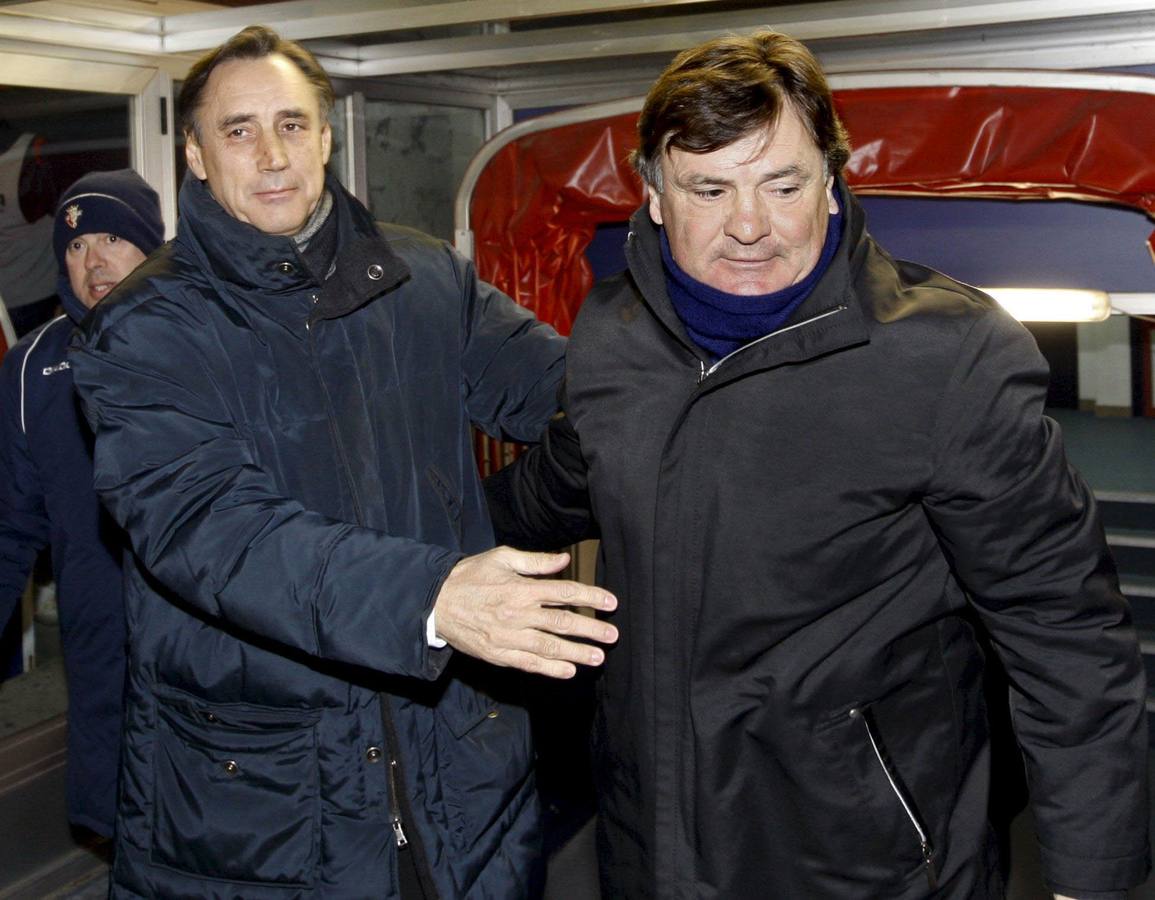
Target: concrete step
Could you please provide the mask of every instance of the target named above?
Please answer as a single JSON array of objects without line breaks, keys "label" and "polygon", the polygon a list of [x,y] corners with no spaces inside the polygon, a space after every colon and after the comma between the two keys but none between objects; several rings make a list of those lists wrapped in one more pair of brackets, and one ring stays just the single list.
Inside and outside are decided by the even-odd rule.
[{"label": "concrete step", "polygon": [[1135,599],[1140,598],[1148,598],[1155,599],[1155,577],[1146,577],[1128,574],[1120,574],[1120,586],[1124,594],[1129,598]]},{"label": "concrete step", "polygon": [[1103,504],[1110,503],[1144,505],[1155,506],[1155,493],[1140,491],[1118,490],[1095,490],[1094,495],[1098,503]]},{"label": "concrete step", "polygon": [[1155,633],[1155,577],[1138,575],[1122,571],[1119,576],[1121,591],[1130,603],[1136,627],[1145,632]]},{"label": "concrete step", "polygon": [[1101,517],[1105,527],[1109,531],[1117,528],[1155,531],[1155,495],[1142,492],[1107,491],[1096,491],[1095,495]]},{"label": "concrete step", "polygon": [[1112,528],[1106,531],[1107,542],[1112,548],[1119,547],[1127,547],[1149,549],[1155,550],[1155,530]]},{"label": "concrete step", "polygon": [[1135,602],[1145,598],[1155,601],[1155,596],[1152,592],[1152,585],[1155,585],[1155,533],[1113,530],[1107,533],[1108,544],[1119,574],[1120,582],[1125,582],[1135,588],[1132,593],[1125,592]]}]

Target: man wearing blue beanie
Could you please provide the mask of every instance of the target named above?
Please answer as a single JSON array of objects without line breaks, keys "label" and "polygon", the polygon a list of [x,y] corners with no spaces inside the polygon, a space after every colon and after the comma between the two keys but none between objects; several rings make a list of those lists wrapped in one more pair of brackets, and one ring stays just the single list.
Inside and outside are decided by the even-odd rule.
[{"label": "man wearing blue beanie", "polygon": [[118,531],[101,508],[93,488],[92,437],[77,404],[66,350],[73,327],[163,241],[163,226],[157,194],[136,172],[125,170],[87,173],[64,192],[56,208],[53,241],[60,272],[58,290],[65,312],[15,345],[0,364],[0,627],[18,606],[38,551],[50,546],[59,607],[62,645],[68,687],[67,804],[70,822],[109,837],[113,830],[122,710],[125,629],[120,564],[122,548]]},{"label": "man wearing blue beanie", "polygon": [[[58,292],[70,317],[77,321],[163,241],[163,224],[156,192],[133,170],[91,172],[79,179],[63,194],[55,215],[53,244],[61,274]],[[73,300],[79,300],[85,309],[69,308]]]}]

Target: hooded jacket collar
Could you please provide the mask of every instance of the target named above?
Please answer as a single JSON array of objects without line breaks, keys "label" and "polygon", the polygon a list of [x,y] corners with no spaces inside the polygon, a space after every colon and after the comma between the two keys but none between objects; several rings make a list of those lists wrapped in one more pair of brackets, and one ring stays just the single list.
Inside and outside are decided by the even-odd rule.
[{"label": "hooded jacket collar", "polygon": [[[796,362],[868,341],[869,337],[861,304],[853,286],[855,274],[864,263],[866,252],[865,214],[840,176],[835,184],[843,217],[843,229],[838,249],[826,272],[811,293],[780,329],[722,359],[717,367],[719,373],[738,374],[783,363]],[[660,252],[659,231],[649,216],[647,203],[631,216],[626,255],[630,271],[647,306],[670,333],[700,360],[703,353],[689,337],[668,296]],[[703,363],[703,371],[708,371],[708,364]]]},{"label": "hooded jacket collar", "polygon": [[320,287],[316,318],[341,316],[408,278],[410,270],[381,237],[368,210],[346,192],[337,179],[327,172],[325,184],[332,197],[338,248],[335,273],[322,286],[314,278],[291,237],[265,234],[255,227],[234,218],[215,200],[205,183],[187,173],[179,197],[180,223],[177,242],[189,248],[211,279],[225,284],[235,292],[269,295],[286,295]]}]

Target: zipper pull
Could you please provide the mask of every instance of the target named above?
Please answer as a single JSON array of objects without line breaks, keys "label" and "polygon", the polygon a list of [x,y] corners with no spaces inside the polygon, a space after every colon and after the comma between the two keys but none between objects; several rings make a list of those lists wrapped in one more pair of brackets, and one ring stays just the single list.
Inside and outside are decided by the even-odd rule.
[{"label": "zipper pull", "polygon": [[697,384],[702,384],[706,378],[706,369],[704,361],[699,359],[700,372],[697,380]]},{"label": "zipper pull", "polygon": [[396,759],[391,757],[389,761],[390,822],[394,835],[396,846],[400,849],[406,847],[409,842],[404,831],[400,811],[400,803],[397,792],[396,768],[398,764]]},{"label": "zipper pull", "polygon": [[405,848],[409,843],[403,829],[402,823],[399,816],[393,815],[391,818],[391,825],[394,835],[396,846],[400,849]]},{"label": "zipper pull", "polygon": [[933,891],[937,890],[938,884],[937,874],[935,870],[934,861],[934,851],[929,842],[923,840],[921,844],[922,853],[927,876],[929,889]]}]

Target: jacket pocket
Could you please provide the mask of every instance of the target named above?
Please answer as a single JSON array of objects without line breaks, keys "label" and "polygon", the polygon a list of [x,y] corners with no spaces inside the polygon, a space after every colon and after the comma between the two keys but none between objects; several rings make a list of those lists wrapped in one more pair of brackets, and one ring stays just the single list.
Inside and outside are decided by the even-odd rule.
[{"label": "jacket pocket", "polygon": [[532,792],[532,757],[527,714],[520,707],[499,704],[487,696],[454,682],[456,696],[444,698],[437,708],[441,722],[437,728],[439,755],[443,761],[444,794],[448,825],[453,844],[458,850],[467,851],[473,848],[489,828],[511,806],[526,801],[526,791]]},{"label": "jacket pocket", "polygon": [[891,762],[879,737],[873,714],[869,706],[851,708],[846,715],[862,725],[872,754],[886,780],[895,801],[899,804],[912,832],[911,837],[918,843],[930,891],[938,888],[936,854],[928,829],[913,800]]},{"label": "jacket pocket", "polygon": [[319,771],[316,730],[321,711],[264,707],[246,704],[214,704],[177,689],[161,685],[154,690],[157,701],[157,732],[154,747],[154,783],[151,860],[155,864],[206,878],[248,883],[308,887],[316,880],[319,855]]},{"label": "jacket pocket", "polygon": [[863,885],[874,885],[877,896],[906,896],[908,891],[928,892],[928,886],[937,884],[941,863],[940,836],[951,815],[953,762],[948,749],[940,744],[940,723],[898,691],[881,699],[845,705],[814,722],[810,729],[812,758],[795,777],[815,807],[805,815],[809,825],[805,831],[821,837],[806,846],[823,875],[833,875]]}]

